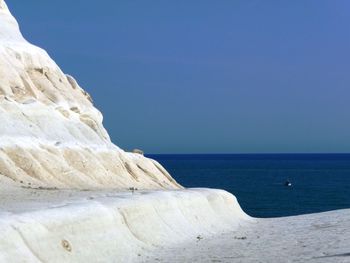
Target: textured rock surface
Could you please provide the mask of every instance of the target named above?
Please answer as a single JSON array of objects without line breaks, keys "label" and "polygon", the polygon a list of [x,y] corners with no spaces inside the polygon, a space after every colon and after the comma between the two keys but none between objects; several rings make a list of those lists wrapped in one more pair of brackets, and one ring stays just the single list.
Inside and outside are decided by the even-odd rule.
[{"label": "textured rock surface", "polygon": [[140,262],[157,262],[178,263],[182,262],[211,263],[215,262],[228,263],[324,263],[350,263],[350,209],[321,213],[280,218],[256,219],[252,224],[241,224],[238,229],[233,228],[228,232],[213,236],[206,236],[199,242],[192,240],[175,245],[169,245],[165,244],[159,249],[150,253],[149,256],[143,255],[147,260]]},{"label": "textured rock surface", "polygon": [[[241,226],[256,222],[243,213],[235,197],[225,191],[204,189],[148,191],[138,191],[133,194],[129,192],[113,192],[106,190],[83,191],[75,190],[43,190],[23,189],[1,181],[0,190],[0,262],[131,262],[157,262],[149,259],[165,246],[177,246],[185,242],[203,242],[209,237],[228,231],[238,230]],[[1,186],[8,184],[6,190]],[[192,262],[190,260],[181,262]]]},{"label": "textured rock surface", "polygon": [[144,157],[139,154],[127,153],[111,143],[109,136],[102,124],[102,114],[92,105],[92,100],[88,93],[83,90],[71,76],[64,74],[56,64],[45,51],[28,43],[21,34],[17,22],[10,13],[4,1],[0,0],[0,135],[0,174],[28,187],[88,188],[110,188],[125,189],[131,187],[143,189],[181,188],[171,177],[159,163]]}]

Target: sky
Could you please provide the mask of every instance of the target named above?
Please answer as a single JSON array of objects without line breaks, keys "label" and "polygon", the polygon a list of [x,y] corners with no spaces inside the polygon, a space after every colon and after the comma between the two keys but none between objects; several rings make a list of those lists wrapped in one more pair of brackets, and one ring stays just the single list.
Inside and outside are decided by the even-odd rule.
[{"label": "sky", "polygon": [[44,0],[7,0],[8,5],[19,22],[23,35],[31,42],[45,49],[66,73],[74,76],[82,87],[92,95],[96,106],[104,114],[104,123],[114,143],[127,150],[139,148],[148,153],[340,153],[350,151],[350,1],[344,0],[267,0],[263,1],[253,0],[180,0],[172,1],[150,0],[73,0],[48,1]]}]

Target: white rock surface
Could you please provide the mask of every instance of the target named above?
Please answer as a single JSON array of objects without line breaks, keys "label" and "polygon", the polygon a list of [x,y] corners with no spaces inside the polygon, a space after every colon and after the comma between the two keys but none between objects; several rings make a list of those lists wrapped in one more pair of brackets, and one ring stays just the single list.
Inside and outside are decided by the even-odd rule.
[{"label": "white rock surface", "polygon": [[71,76],[65,75],[44,50],[30,44],[23,38],[16,21],[9,11],[4,1],[0,0],[0,154],[0,174],[26,186],[37,186],[67,188],[105,188],[126,189],[132,187],[143,189],[181,188],[161,166],[156,161],[145,158],[141,155],[125,152],[113,144],[102,124],[102,115],[93,105],[90,95],[83,90]]},{"label": "white rock surface", "polygon": [[255,221],[243,213],[234,196],[224,191],[204,189],[148,191],[122,192],[116,192],[104,190],[97,191],[26,189],[1,181],[0,194],[0,262],[145,262],[164,245],[175,246],[179,244],[198,240],[236,229],[246,224],[250,224]]},{"label": "white rock surface", "polygon": [[280,218],[262,219],[257,219],[253,222],[248,224],[242,224],[239,228],[213,236],[204,236],[202,240],[198,242],[191,240],[174,246],[165,244],[157,250],[151,251],[143,256],[147,259],[143,262],[187,262],[210,263],[214,262],[231,263],[297,263],[350,263],[350,209],[322,213]]}]

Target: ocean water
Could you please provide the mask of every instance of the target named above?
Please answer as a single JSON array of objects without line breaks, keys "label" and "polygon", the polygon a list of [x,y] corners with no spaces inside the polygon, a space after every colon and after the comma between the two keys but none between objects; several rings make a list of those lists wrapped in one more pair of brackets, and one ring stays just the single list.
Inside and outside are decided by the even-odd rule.
[{"label": "ocean water", "polygon": [[[350,154],[333,154],[307,155],[299,154],[277,155],[244,155],[230,154],[228,155],[149,155],[149,157],[156,159],[166,168],[179,183],[186,187],[206,187],[224,189],[234,194],[242,207],[249,215],[256,217],[275,217],[296,215],[341,209],[350,208]],[[292,183],[291,187],[284,186],[287,179]]]}]

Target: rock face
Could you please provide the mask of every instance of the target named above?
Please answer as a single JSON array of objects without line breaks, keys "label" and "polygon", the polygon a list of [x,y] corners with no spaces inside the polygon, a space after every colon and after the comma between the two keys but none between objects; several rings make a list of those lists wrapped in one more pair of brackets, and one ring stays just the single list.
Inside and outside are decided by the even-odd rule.
[{"label": "rock face", "polygon": [[[176,249],[177,253],[171,253],[172,261],[179,262],[203,262],[195,257],[184,261],[175,259],[183,253],[178,249],[186,244],[207,242],[210,236],[220,241],[221,233],[229,231],[238,231],[242,226],[255,224],[255,220],[244,214],[234,196],[224,191],[208,189],[190,189],[175,191],[147,191],[131,193],[124,192],[120,193],[104,191],[87,191],[65,190],[37,191],[36,196],[32,195],[33,190],[21,189],[16,193],[15,189],[3,189],[0,185],[0,229],[1,233],[0,246],[0,262],[25,262],[32,263],[55,262],[60,263],[65,262],[156,262],[160,259],[149,260],[147,255],[170,247]],[[218,243],[216,247],[226,247],[225,243]],[[226,251],[226,255],[235,251],[234,247],[230,251]],[[210,257],[207,253],[201,257]],[[235,235],[230,232],[232,240]]]},{"label": "rock face", "polygon": [[28,43],[23,37],[16,21],[9,11],[4,1],[0,0],[0,174],[13,180],[26,187],[89,188],[105,188],[126,189],[133,187],[144,189],[181,188],[160,164],[139,154],[125,152],[113,144],[102,124],[102,114],[93,106],[91,96],[79,86],[74,78],[65,74],[61,70],[45,51]]}]

